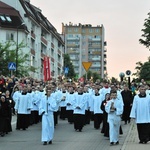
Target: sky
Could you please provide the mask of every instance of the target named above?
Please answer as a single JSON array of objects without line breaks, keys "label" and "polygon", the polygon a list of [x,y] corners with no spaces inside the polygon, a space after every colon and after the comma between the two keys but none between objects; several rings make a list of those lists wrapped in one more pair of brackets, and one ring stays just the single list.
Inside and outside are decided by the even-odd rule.
[{"label": "sky", "polygon": [[105,29],[105,41],[107,41],[107,67],[108,77],[110,78],[112,77],[119,78],[119,74],[122,72],[124,73],[129,70],[133,73],[135,73],[136,62],[140,61],[143,63],[147,61],[150,55],[150,51],[143,46],[144,45],[139,44],[139,40],[144,32],[142,32],[144,21],[149,16],[147,15],[150,11],[150,0],[30,0],[31,4],[32,4],[41,9],[43,14],[53,25],[60,34],[62,30],[62,23],[67,24],[71,22],[74,24],[82,23],[80,24],[91,24],[92,26],[103,25]]}]

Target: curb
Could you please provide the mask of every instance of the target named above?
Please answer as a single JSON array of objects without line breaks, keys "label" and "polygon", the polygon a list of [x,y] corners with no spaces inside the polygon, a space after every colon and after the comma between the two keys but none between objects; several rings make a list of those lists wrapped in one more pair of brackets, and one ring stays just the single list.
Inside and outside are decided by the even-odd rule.
[{"label": "curb", "polygon": [[132,131],[134,126],[134,122],[132,120],[131,123],[129,131],[126,137],[122,147],[121,150],[125,150],[127,145],[127,142]]}]

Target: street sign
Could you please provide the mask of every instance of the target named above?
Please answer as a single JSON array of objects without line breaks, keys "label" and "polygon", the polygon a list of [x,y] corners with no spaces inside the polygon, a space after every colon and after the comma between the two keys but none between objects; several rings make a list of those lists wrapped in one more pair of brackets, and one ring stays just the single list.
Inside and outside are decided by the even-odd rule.
[{"label": "street sign", "polygon": [[68,74],[69,68],[67,67],[64,68],[64,73],[67,74]]},{"label": "street sign", "polygon": [[88,71],[92,64],[92,62],[82,62],[82,64],[85,70]]},{"label": "street sign", "polygon": [[11,70],[16,70],[16,63],[13,62],[9,62],[8,65],[8,69]]}]

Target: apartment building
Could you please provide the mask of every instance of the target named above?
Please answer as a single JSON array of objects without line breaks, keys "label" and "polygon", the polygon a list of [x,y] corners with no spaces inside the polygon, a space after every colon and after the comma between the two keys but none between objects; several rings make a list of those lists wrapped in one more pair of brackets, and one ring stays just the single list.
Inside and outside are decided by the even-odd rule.
[{"label": "apartment building", "polygon": [[90,24],[86,24],[82,25],[81,23],[77,24],[74,24],[70,22],[71,23],[67,24],[62,23],[62,33],[64,38],[65,44],[65,53],[68,53],[73,64],[75,71],[76,74],[79,74],[79,77],[86,73],[82,65],[82,62],[92,62],[92,65],[89,70],[93,72],[97,72],[103,78],[105,78],[107,73],[107,66],[106,68],[107,63],[106,58],[107,58],[106,51],[106,45],[104,33],[104,29],[103,25],[93,26]]},{"label": "apartment building", "polygon": [[[0,3],[0,17],[0,23],[0,31],[1,35],[0,38],[0,42],[4,42],[8,40],[13,40],[18,42],[18,45],[22,40],[26,46],[23,51],[25,52],[23,53],[28,53],[30,57],[29,60],[31,61],[27,62],[27,65],[33,66],[37,68],[36,72],[29,72],[30,76],[31,76],[38,79],[43,79],[43,72],[44,74],[43,65],[44,57],[49,57],[50,59],[50,68],[51,76],[53,77],[57,77],[62,74],[63,70],[63,63],[64,47],[64,43],[62,39],[56,29],[50,22],[42,13],[42,10],[41,10],[35,6],[30,3],[30,0],[1,0]],[[5,18],[6,22],[1,19]],[[8,17],[9,21],[8,21],[6,17]],[[12,12],[13,9],[13,14]],[[3,21],[3,26],[2,24]]]}]

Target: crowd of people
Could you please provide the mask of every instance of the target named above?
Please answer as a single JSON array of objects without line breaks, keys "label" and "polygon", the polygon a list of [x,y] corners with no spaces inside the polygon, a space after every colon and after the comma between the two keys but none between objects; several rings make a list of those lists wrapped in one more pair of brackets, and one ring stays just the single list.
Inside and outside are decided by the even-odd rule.
[{"label": "crowd of people", "polygon": [[41,80],[36,80],[32,78],[24,78],[18,79],[13,76],[10,78],[4,78],[1,74],[0,79],[0,134],[2,137],[12,131],[11,122],[12,115],[17,115],[16,130],[26,130],[30,125],[35,124],[42,122],[42,129],[41,140],[43,143],[43,145],[52,144],[54,133],[55,128],[58,123],[58,117],[63,120],[67,120],[69,124],[74,124],[74,130],[77,132],[82,132],[84,126],[90,124],[91,121],[93,121],[94,125],[93,127],[97,130],[101,130],[105,137],[109,137],[110,145],[115,145],[119,144],[119,134],[124,134],[121,126],[121,121],[124,121],[124,125],[130,123],[130,118],[135,118],[136,120],[138,132],[140,143],[145,143],[149,142],[150,138],[150,87],[143,79],[139,85],[132,83],[130,89],[125,83],[123,84],[110,83],[106,82],[101,82],[98,80],[94,83],[90,81],[86,81],[85,83],[80,82],[60,81],[56,81],[54,78],[50,81],[44,82]]}]

